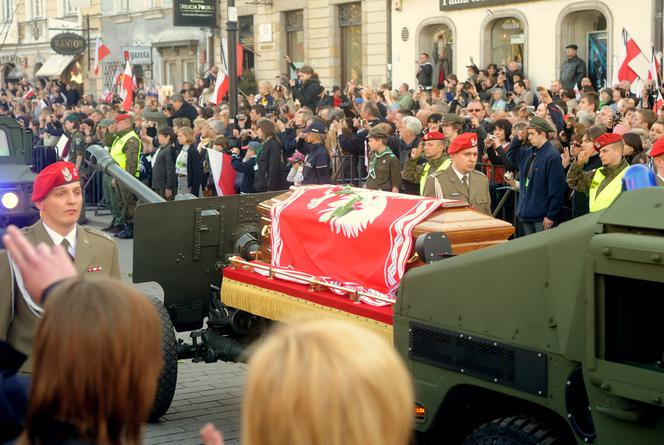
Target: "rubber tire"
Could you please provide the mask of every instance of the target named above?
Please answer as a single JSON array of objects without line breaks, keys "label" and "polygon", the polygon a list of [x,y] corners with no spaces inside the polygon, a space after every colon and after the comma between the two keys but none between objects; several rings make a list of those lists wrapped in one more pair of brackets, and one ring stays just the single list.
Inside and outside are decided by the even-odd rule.
[{"label": "rubber tire", "polygon": [[174,396],[177,381],[178,365],[178,354],[177,341],[174,328],[167,310],[161,302],[151,297],[160,318],[162,329],[162,353],[163,365],[160,374],[155,397],[155,401],[149,417],[149,422],[156,422],[168,411]]},{"label": "rubber tire", "polygon": [[464,440],[463,445],[562,445],[562,442],[554,430],[547,424],[537,419],[524,416],[513,416],[494,420],[480,427]]}]

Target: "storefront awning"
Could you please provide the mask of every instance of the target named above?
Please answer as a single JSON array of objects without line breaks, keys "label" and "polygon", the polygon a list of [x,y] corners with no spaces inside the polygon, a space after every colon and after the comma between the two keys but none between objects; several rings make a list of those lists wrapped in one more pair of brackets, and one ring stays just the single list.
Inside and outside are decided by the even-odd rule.
[{"label": "storefront awning", "polygon": [[36,77],[56,77],[60,76],[63,72],[72,62],[76,56],[64,55],[53,55],[49,57],[36,74]]}]

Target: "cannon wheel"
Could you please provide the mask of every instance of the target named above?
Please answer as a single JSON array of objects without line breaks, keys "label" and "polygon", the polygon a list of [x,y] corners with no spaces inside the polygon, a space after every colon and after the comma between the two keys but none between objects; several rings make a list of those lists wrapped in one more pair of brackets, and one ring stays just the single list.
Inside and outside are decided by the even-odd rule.
[{"label": "cannon wheel", "polygon": [[487,444],[498,445],[558,445],[563,443],[550,426],[536,419],[523,416],[513,416],[504,418],[497,419],[478,428],[464,441],[463,445],[483,445]]},{"label": "cannon wheel", "polygon": [[151,299],[159,315],[162,329],[162,355],[163,363],[158,382],[154,405],[149,417],[150,422],[155,422],[167,412],[173,399],[176,387],[178,366],[178,358],[177,341],[174,328],[169,315],[166,309],[162,303],[155,299]]}]

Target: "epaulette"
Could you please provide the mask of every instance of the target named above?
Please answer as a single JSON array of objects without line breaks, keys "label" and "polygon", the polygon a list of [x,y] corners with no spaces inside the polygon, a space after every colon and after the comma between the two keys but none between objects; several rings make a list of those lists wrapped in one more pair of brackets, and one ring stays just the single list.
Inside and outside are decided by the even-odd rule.
[{"label": "epaulette", "polygon": [[102,239],[111,243],[114,245],[116,244],[115,240],[108,235],[102,232],[95,229],[89,227],[79,226],[89,234]]}]

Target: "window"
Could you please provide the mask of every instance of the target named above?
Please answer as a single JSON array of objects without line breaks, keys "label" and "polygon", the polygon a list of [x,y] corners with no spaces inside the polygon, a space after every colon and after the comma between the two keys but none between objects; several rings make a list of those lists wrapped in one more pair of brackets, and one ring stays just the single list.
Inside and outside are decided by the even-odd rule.
[{"label": "window", "polygon": [[[290,57],[293,64],[299,68],[304,64],[304,35],[303,10],[298,10],[294,11],[285,12],[285,21],[286,43],[287,53]],[[296,73],[290,73],[292,77]]]},{"label": "window", "polygon": [[3,23],[11,22],[13,20],[13,16],[14,10],[13,11],[14,4],[14,0],[1,0],[0,7],[0,18]]},{"label": "window", "polygon": [[44,0],[31,0],[31,8],[32,18],[43,18],[44,16]]},{"label": "window", "polygon": [[129,0],[119,0],[119,6],[118,10],[121,12],[125,12],[129,11]]},{"label": "window", "polygon": [[341,42],[341,80],[343,85],[352,80],[362,81],[362,32],[361,2],[345,4],[339,6],[339,22]]},{"label": "window", "polygon": [[184,60],[183,63],[183,82],[190,82],[193,84],[196,78],[196,62],[192,60]]},{"label": "window", "polygon": [[76,15],[78,12],[78,8],[75,6],[76,2],[71,0],[63,0],[63,11],[65,16],[70,15]]},{"label": "window", "polygon": [[514,61],[524,64],[524,54],[525,36],[522,21],[515,17],[506,17],[495,20],[491,25],[490,37],[491,41],[490,62],[502,66],[506,65]]}]

